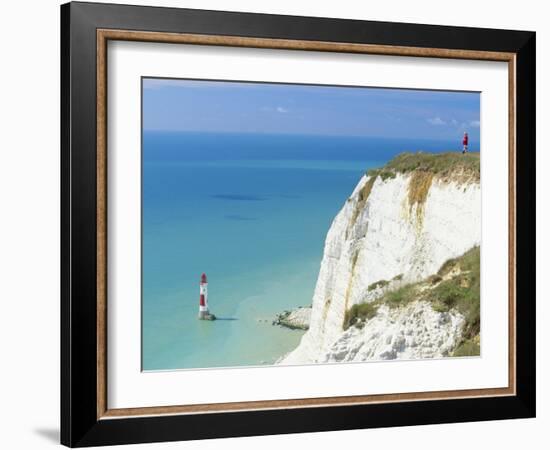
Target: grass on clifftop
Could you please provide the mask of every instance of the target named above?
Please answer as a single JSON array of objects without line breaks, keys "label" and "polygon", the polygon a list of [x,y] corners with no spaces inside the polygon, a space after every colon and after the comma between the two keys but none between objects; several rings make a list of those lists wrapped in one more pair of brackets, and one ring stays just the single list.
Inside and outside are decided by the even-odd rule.
[{"label": "grass on clifftop", "polygon": [[479,181],[480,177],[480,155],[477,151],[464,154],[459,152],[433,153],[418,152],[414,153],[406,152],[398,155],[381,168],[371,169],[367,171],[367,175],[375,177],[379,176],[384,180],[395,177],[397,173],[407,174],[414,171],[427,173],[438,178],[446,180],[469,181]]},{"label": "grass on clifftop", "polygon": [[344,329],[354,326],[363,327],[366,320],[375,316],[379,306],[386,305],[391,308],[403,307],[414,301],[425,301],[430,302],[434,310],[441,312],[447,312],[454,309],[464,316],[465,320],[462,336],[462,340],[458,345],[452,356],[476,356],[480,354],[479,336],[480,330],[480,247],[474,247],[463,255],[445,262],[437,273],[420,282],[409,284],[387,292],[373,302],[354,305],[346,312],[344,320]]}]

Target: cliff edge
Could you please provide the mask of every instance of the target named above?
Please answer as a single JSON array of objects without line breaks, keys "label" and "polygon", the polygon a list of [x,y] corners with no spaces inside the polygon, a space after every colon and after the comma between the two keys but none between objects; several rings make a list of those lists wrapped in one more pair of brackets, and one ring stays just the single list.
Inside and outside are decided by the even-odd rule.
[{"label": "cliff edge", "polygon": [[[472,272],[477,254],[477,269],[479,273],[479,248],[481,237],[481,201],[479,153],[462,154],[402,153],[381,168],[368,171],[362,178],[335,218],[327,234],[320,270],[313,298],[310,325],[297,348],[280,360],[280,364],[302,364],[306,363],[451,356],[462,345],[473,345],[472,353],[479,352],[479,287],[470,278],[466,287],[462,279]],[[477,337],[472,327],[471,311],[476,306],[460,307],[464,302],[446,303],[437,297],[447,282],[470,291],[477,289]],[[407,295],[404,302],[391,303],[387,297],[398,291]],[[444,274],[435,284],[432,278],[450,264],[454,260],[455,270]],[[361,309],[368,314],[354,316]]]}]

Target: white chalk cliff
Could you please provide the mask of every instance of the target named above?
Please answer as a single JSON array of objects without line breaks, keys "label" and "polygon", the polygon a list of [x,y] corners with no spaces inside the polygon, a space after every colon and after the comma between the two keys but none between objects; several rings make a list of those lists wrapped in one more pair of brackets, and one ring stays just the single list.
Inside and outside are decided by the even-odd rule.
[{"label": "white chalk cliff", "polygon": [[355,304],[374,301],[390,289],[420,281],[437,272],[445,261],[462,255],[474,246],[481,245],[481,195],[479,179],[468,177],[447,177],[413,171],[397,172],[385,178],[378,174],[363,176],[350,197],[335,218],[327,235],[319,274],[313,297],[310,327],[303,337],[298,347],[280,360],[280,364],[300,364],[316,362],[355,361],[386,359],[439,357],[448,354],[459,341],[464,320],[457,311],[437,312],[428,303],[417,301],[395,310],[381,305],[375,316],[360,328],[354,326],[344,329],[345,313]]}]

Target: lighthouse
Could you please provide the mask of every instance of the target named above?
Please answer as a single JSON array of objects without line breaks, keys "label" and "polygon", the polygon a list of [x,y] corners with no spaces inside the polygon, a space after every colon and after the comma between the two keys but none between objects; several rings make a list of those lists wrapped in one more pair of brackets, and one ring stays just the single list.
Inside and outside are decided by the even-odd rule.
[{"label": "lighthouse", "polygon": [[208,303],[208,283],[206,274],[202,273],[200,281],[200,288],[199,309],[199,313],[198,318],[201,320],[215,320],[215,316],[209,312]]}]

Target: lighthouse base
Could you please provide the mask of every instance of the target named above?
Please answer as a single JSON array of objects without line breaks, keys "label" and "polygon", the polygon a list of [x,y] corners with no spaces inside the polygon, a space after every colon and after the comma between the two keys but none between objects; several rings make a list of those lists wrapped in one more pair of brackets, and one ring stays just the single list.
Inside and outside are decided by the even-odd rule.
[{"label": "lighthouse base", "polygon": [[208,311],[199,311],[199,312],[198,316],[199,320],[209,320],[211,321],[216,320],[216,316],[212,314]]}]

